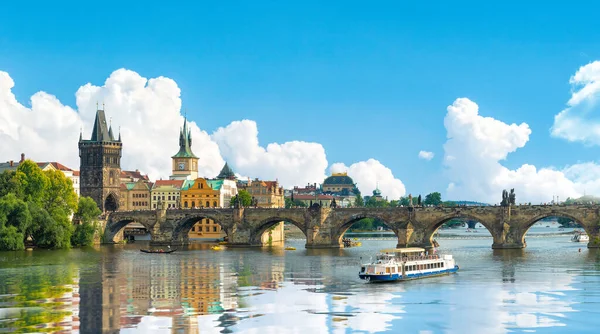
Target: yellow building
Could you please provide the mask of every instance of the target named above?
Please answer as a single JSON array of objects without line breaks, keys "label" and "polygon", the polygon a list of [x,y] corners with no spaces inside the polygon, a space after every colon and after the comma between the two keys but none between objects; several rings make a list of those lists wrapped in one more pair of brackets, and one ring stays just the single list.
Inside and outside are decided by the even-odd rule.
[{"label": "yellow building", "polygon": [[155,209],[159,208],[159,204],[162,203],[164,208],[168,209],[179,208],[181,203],[180,198],[180,194],[182,186],[183,186],[184,180],[157,180],[153,185],[151,192],[151,208]]},{"label": "yellow building", "polygon": [[120,190],[120,197],[119,210],[123,211],[136,210],[148,210],[151,208],[150,203],[151,205],[150,191],[153,184],[143,179],[140,179],[136,182],[131,182],[121,183]]},{"label": "yellow building", "polygon": [[[218,180],[207,180],[203,178],[196,178],[198,179],[184,181],[181,191],[180,198],[180,207],[184,209],[189,208],[209,208],[220,207],[220,190],[213,188],[213,183],[218,183]],[[207,238],[218,239],[224,237],[225,234],[220,225],[216,223],[211,219],[204,218],[196,223],[189,232],[189,238]]]},{"label": "yellow building", "polygon": [[256,179],[250,183],[246,189],[250,195],[254,198],[256,202],[258,207],[269,208],[281,208],[285,207],[284,193],[284,189],[279,185],[278,181],[263,181]]},{"label": "yellow building", "polygon": [[[285,208],[284,189],[279,185],[278,181],[264,181],[256,179],[250,182],[246,189],[251,196],[258,207],[265,208]],[[284,242],[284,222],[282,221],[264,233],[261,237],[262,245],[271,245],[274,243],[280,243]]]}]

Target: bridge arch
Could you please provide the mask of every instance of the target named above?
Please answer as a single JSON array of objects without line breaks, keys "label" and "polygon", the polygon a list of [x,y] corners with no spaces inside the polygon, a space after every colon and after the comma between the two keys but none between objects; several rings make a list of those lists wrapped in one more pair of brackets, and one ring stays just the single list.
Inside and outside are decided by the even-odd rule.
[{"label": "bridge arch", "polygon": [[108,222],[105,228],[102,243],[113,243],[117,242],[114,239],[118,233],[124,229],[128,225],[132,223],[138,223],[142,225],[148,232],[153,239],[153,226],[147,223],[142,220],[139,220],[133,217],[119,217],[114,219],[111,218]]},{"label": "bridge arch", "polygon": [[[209,212],[199,212],[197,213],[187,215],[183,218],[176,222],[175,226],[173,227],[172,238],[172,243],[176,244],[187,243],[189,242],[189,233],[194,225],[204,219],[208,219],[213,220],[214,224],[219,225],[228,238],[230,235],[229,226],[225,225],[222,219],[213,214]],[[200,211],[209,211],[204,209]]]},{"label": "bridge arch", "polygon": [[445,216],[437,220],[432,224],[425,227],[425,233],[423,237],[423,247],[429,248],[434,246],[434,236],[436,231],[445,223],[451,220],[456,219],[467,219],[479,222],[481,224],[489,231],[495,242],[498,241],[495,239],[499,238],[495,232],[494,227],[492,223],[486,221],[478,216],[467,213],[460,212],[456,212]]},{"label": "bridge arch", "polygon": [[525,237],[530,228],[536,223],[543,219],[551,217],[560,217],[567,218],[571,220],[581,227],[590,237],[594,232],[585,224],[581,220],[570,214],[566,212],[562,211],[552,211],[546,213],[540,214],[535,216],[529,220],[522,226],[520,240],[523,245],[526,245],[525,241]]},{"label": "bridge arch", "polygon": [[280,222],[287,222],[291,223],[299,229],[300,229],[306,238],[308,238],[305,224],[300,222],[296,220],[281,216],[274,216],[261,220],[257,225],[252,231],[250,237],[250,244],[264,246],[262,241],[262,237],[265,232],[276,225]]},{"label": "bridge arch", "polygon": [[345,220],[343,224],[339,225],[339,226],[332,235],[332,242],[340,246],[340,248],[343,248],[343,242],[342,240],[345,233],[357,222],[362,219],[367,218],[371,218],[380,221],[391,230],[393,231],[396,237],[398,237],[398,232],[394,225],[387,221],[387,220],[376,214],[364,213],[360,213],[351,216]]}]

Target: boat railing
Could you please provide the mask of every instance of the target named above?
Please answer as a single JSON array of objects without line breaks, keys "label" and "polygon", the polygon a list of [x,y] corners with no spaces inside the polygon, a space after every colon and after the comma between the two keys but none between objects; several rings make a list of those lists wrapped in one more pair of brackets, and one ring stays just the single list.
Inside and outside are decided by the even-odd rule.
[{"label": "boat railing", "polygon": [[401,257],[402,261],[409,261],[428,260],[436,260],[440,259],[439,255],[435,254],[433,255],[414,256],[403,256]]}]

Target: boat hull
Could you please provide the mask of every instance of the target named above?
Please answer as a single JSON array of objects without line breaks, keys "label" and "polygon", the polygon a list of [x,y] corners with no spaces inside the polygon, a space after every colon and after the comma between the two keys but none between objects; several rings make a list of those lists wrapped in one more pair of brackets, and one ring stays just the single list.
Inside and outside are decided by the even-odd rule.
[{"label": "boat hull", "polygon": [[383,282],[400,281],[404,281],[418,279],[422,278],[440,276],[447,275],[451,273],[456,273],[460,267],[456,266],[452,268],[436,271],[417,273],[410,273],[403,276],[399,274],[385,274],[381,275],[369,274],[359,274],[359,278],[371,282]]}]

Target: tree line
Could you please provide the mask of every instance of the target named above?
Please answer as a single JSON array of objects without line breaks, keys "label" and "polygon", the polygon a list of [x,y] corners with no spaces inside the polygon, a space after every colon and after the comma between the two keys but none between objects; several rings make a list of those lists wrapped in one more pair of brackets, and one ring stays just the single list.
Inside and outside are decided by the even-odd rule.
[{"label": "tree line", "polygon": [[[15,171],[7,170],[0,174],[0,250],[23,250],[27,246],[56,249],[90,245],[93,241],[97,220],[101,212],[94,201],[88,197],[82,197],[78,199],[71,181],[61,171],[53,170],[44,171],[34,162],[30,160],[24,160]],[[72,217],[80,223],[74,226],[72,222]]]}]

